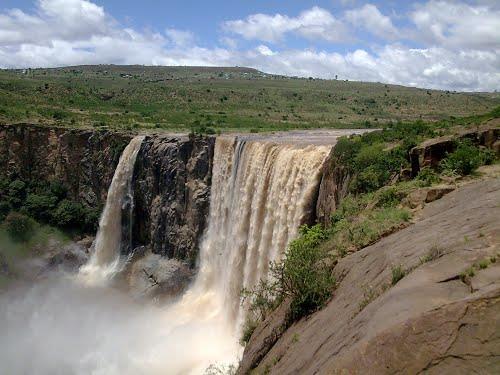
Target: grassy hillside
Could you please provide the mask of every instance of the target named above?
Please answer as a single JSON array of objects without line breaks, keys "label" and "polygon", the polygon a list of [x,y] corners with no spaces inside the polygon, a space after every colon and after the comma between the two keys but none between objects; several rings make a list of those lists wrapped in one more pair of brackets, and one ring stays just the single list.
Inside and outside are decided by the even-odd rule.
[{"label": "grassy hillside", "polygon": [[207,127],[216,131],[247,130],[257,131],[294,128],[372,126],[390,121],[423,119],[433,121],[488,112],[500,104],[500,95],[493,93],[464,93],[419,89],[384,84],[330,80],[303,79],[266,74],[250,68],[168,67],[122,66],[100,65],[45,69],[21,70],[0,70],[0,123],[24,122],[76,126],[92,126],[130,129],[135,128],[151,128],[173,130],[185,130],[194,127]]}]

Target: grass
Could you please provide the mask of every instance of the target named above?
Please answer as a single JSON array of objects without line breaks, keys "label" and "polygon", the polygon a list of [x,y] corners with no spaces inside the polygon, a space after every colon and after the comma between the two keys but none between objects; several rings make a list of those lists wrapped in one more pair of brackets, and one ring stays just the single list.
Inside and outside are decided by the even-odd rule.
[{"label": "grass", "polygon": [[431,247],[426,255],[420,259],[420,264],[422,264],[433,261],[440,258],[441,257],[446,254],[446,250],[438,245],[437,246],[436,244]]},{"label": "grass", "polygon": [[391,285],[393,286],[397,284],[407,273],[407,272],[403,267],[402,265],[398,265],[396,266],[392,266],[391,269],[392,276],[391,281]]},{"label": "grass", "polygon": [[312,80],[264,74],[253,69],[235,68],[146,67],[140,66],[107,66],[103,65],[51,69],[13,70],[0,70],[0,122],[12,123],[21,122],[52,124],[71,127],[109,127],[115,129],[130,129],[184,131],[200,126],[218,131],[261,131],[317,128],[378,127],[391,121],[414,121],[419,119],[431,121],[455,121],[455,117],[475,115],[493,110],[500,102],[498,94],[479,93],[475,94],[419,89],[376,83],[352,82],[332,80]]}]

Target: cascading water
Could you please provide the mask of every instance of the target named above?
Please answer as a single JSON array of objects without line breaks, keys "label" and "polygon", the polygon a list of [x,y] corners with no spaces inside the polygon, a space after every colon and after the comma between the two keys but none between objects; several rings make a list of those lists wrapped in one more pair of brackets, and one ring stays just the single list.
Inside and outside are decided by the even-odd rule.
[{"label": "cascading water", "polygon": [[236,333],[244,318],[245,312],[240,303],[240,293],[243,288],[252,288],[259,280],[267,277],[269,263],[278,259],[283,253],[289,241],[296,236],[300,225],[309,213],[319,181],[319,171],[330,149],[326,146],[309,146],[305,147],[267,142],[240,140],[236,141],[232,138],[218,137],[215,148],[214,166],[209,223],[208,229],[201,248],[200,273],[197,281],[201,290],[212,290],[216,294],[227,322],[235,326]]},{"label": "cascading water", "polygon": [[[121,156],[108,191],[106,203],[99,222],[99,228],[93,246],[93,252],[87,264],[81,268],[80,273],[87,281],[97,283],[102,282],[110,278],[119,271],[122,265],[120,261],[121,250],[124,245],[122,242],[122,211],[126,209],[132,212],[133,208],[133,197],[132,180],[135,162],[142,143],[145,136],[136,136],[130,142],[124,150]],[[132,225],[128,224],[125,227],[130,229]],[[131,236],[126,236],[129,241]],[[129,214],[128,217],[133,216]]]},{"label": "cascading water", "polygon": [[[267,275],[269,262],[278,259],[283,253],[289,241],[295,237],[299,227],[311,207],[319,181],[321,167],[330,149],[326,146],[311,146],[303,147],[265,142],[239,140],[219,136],[215,144],[209,223],[201,248],[199,273],[193,285],[176,304],[170,307],[167,313],[169,324],[176,326],[197,326],[210,327],[210,331],[198,341],[193,349],[198,351],[197,360],[187,364],[189,369],[204,369],[210,362],[233,362],[241,349],[237,344],[245,312],[240,303],[240,289],[251,287]],[[205,356],[206,347],[217,351]]]}]

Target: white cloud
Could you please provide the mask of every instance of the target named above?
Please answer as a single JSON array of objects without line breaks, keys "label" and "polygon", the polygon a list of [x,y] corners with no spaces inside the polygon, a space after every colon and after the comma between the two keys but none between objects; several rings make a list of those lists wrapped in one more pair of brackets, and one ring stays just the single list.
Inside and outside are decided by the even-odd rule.
[{"label": "white cloud", "polygon": [[230,49],[236,49],[238,46],[238,42],[234,38],[226,37],[223,37],[219,38],[220,45],[221,44],[225,46]]},{"label": "white cloud", "polygon": [[105,14],[103,8],[84,0],[38,0],[37,5],[37,14],[29,15],[18,9],[12,10],[5,14],[0,14],[0,45],[27,43],[46,45],[53,39],[69,41],[83,40],[96,35],[105,35],[110,33],[113,20]]},{"label": "white cloud", "polygon": [[174,44],[178,46],[186,46],[194,44],[195,40],[195,36],[194,35],[191,31],[179,30],[171,28],[164,31],[167,36],[172,42]]},{"label": "white cloud", "polygon": [[[392,22],[376,9],[366,6],[352,10],[339,20],[322,8],[312,8],[294,17],[279,15],[246,18],[238,35],[245,38],[262,40],[262,44],[245,49],[237,49],[241,39],[221,35],[220,44],[225,47],[205,48],[197,45],[195,36],[188,30],[167,29],[163,33],[147,32],[121,26],[101,7],[84,0],[39,0],[34,13],[28,14],[19,10],[0,12],[0,67],[49,67],[67,65],[112,63],[117,64],[234,66],[249,66],[271,73],[328,78],[334,78],[336,74],[342,79],[385,82],[422,87],[462,90],[494,90],[500,88],[500,53],[498,31],[492,24],[500,20],[499,12],[485,4],[473,6],[458,2],[432,1],[414,8],[410,16],[415,23],[416,40],[423,44],[418,48],[410,48],[396,41],[374,49],[358,47],[344,53],[331,52],[312,48],[300,50],[290,48],[283,44],[272,46],[267,44],[284,39],[288,33],[315,40],[334,41],[341,35],[345,35],[347,24],[357,24],[387,37],[394,33]],[[466,32],[473,22],[475,27]]]},{"label": "white cloud", "polygon": [[346,41],[347,35],[347,31],[343,22],[337,19],[328,11],[319,7],[314,7],[301,13],[296,17],[291,17],[279,14],[272,15],[260,14],[254,14],[249,16],[244,20],[238,20],[226,21],[223,25],[224,30],[237,34],[249,40],[259,40],[269,42],[274,42],[281,41],[287,33],[292,33],[297,34],[310,39],[321,39],[329,41]]},{"label": "white cloud", "polygon": [[421,5],[417,5],[415,11],[412,12],[411,19],[417,28],[415,37],[427,43],[445,46],[448,48],[454,48],[493,49],[500,50],[500,9],[498,9],[498,2],[496,7],[486,5],[473,6],[462,2],[442,1],[430,1]]},{"label": "white cloud", "polygon": [[275,52],[274,52],[268,47],[264,45],[259,45],[256,50],[261,54],[265,56],[271,56],[275,55]]},{"label": "white cloud", "polygon": [[362,7],[345,12],[345,19],[358,28],[362,28],[380,37],[384,38],[395,39],[398,33],[396,28],[389,17],[382,14],[377,7],[371,4],[367,4]]}]

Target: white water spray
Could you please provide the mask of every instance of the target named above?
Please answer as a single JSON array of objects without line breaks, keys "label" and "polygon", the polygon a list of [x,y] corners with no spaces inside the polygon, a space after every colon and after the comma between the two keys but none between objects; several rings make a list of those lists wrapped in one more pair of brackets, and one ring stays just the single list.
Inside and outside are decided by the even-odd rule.
[{"label": "white water spray", "polygon": [[123,265],[120,258],[122,243],[122,210],[126,208],[132,212],[133,208],[133,198],[132,181],[135,161],[145,136],[136,136],[130,142],[124,150],[121,156],[108,191],[105,207],[99,222],[99,228],[93,246],[93,252],[88,263],[81,268],[80,274],[87,281],[91,283],[100,283],[104,282],[120,271]]}]

